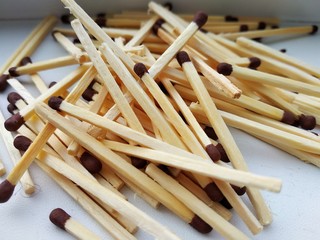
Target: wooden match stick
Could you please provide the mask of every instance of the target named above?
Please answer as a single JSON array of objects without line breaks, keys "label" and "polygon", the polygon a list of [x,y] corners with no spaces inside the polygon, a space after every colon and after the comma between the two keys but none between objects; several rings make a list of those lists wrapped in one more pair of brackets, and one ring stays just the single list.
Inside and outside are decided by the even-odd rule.
[{"label": "wooden match stick", "polygon": [[78,239],[84,240],[87,239],[99,240],[103,239],[101,238],[81,224],[75,220],[67,213],[62,209],[61,208],[57,208],[53,210],[52,211],[49,217],[51,222],[58,227],[66,231]]},{"label": "wooden match stick", "polygon": [[193,209],[198,216],[204,219],[213,228],[223,236],[229,239],[248,239],[248,237],[244,234],[223,218],[195,196],[177,182],[171,177],[162,171],[153,164],[149,164],[146,169],[146,173],[158,182],[167,189],[179,199],[185,203],[190,209]]},{"label": "wooden match stick", "polygon": [[238,38],[238,37],[255,38],[268,37],[280,35],[285,35],[310,34],[314,34],[318,31],[318,27],[315,25],[311,26],[293,27],[282,28],[276,29],[269,29],[252,31],[237,33],[230,33],[222,34],[220,35],[227,39],[234,40]]},{"label": "wooden match stick", "polygon": [[36,160],[37,165],[44,171],[56,182],[82,207],[100,224],[116,239],[137,239],[133,236],[108,214],[97,204],[89,197],[83,192],[73,183],[65,177],[58,173],[53,170],[41,162]]}]

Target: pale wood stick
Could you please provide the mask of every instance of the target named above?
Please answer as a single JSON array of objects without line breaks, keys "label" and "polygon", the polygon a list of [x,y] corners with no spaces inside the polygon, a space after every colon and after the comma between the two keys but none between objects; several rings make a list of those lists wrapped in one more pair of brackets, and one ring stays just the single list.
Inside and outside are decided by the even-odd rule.
[{"label": "pale wood stick", "polygon": [[[19,76],[21,75],[37,73],[37,72],[56,68],[61,67],[65,67],[65,66],[78,64],[77,60],[72,56],[63,56],[65,57],[60,57],[52,59],[42,61],[35,63],[31,63],[27,65],[15,68],[10,70],[12,76]],[[85,62],[89,60],[87,58]]]},{"label": "pale wood stick", "polygon": [[249,238],[227,221],[201,201],[195,196],[177,182],[170,176],[164,173],[153,164],[149,164],[146,169],[146,173],[154,179],[167,189],[178,198],[182,201],[190,208],[194,210],[196,214],[204,220],[220,234],[225,237],[229,239],[247,239]]},{"label": "pale wood stick", "polygon": [[227,39],[234,40],[238,38],[238,37],[255,38],[267,37],[283,35],[296,35],[309,34],[313,34],[315,30],[314,26],[304,26],[300,27],[292,27],[273,29],[260,30],[244,32],[236,33],[230,33],[222,34],[220,35]]},{"label": "pale wood stick", "polygon": [[305,71],[312,75],[319,77],[320,77],[320,69],[317,67],[312,66],[304,62],[293,57],[283,53],[265,45],[259,43],[243,37],[241,37],[237,39],[237,44],[240,44],[239,45],[255,51],[279,60],[283,62],[287,63]]},{"label": "pale wood stick", "polygon": [[110,167],[105,164],[103,164],[103,166],[99,174],[109,182],[115,189],[120,190],[124,185],[124,183],[121,178],[114,173],[110,168]]},{"label": "pale wood stick", "polygon": [[[222,111],[220,111],[221,115],[228,125],[238,128],[249,133],[253,133],[256,135],[260,135],[264,137],[282,139],[284,145],[290,146],[294,146],[294,148],[304,151],[316,154],[320,154],[319,147],[319,142],[318,142],[290,133],[265,125],[233,114]],[[201,108],[195,104],[192,104],[190,107],[192,111],[198,115],[199,114],[203,115]]]},{"label": "pale wood stick", "polygon": [[57,18],[54,16],[48,16],[41,21],[27,37],[19,46],[15,51],[0,69],[0,75],[7,72],[8,69],[13,66],[17,66],[22,59],[23,57],[31,55],[44,38],[50,31],[57,21]]},{"label": "pale wood stick", "polygon": [[53,35],[56,40],[60,43],[67,52],[77,60],[79,64],[81,64],[89,60],[88,59],[88,58],[84,52],[82,52],[82,50],[74,45],[69,39],[59,32],[53,32]]},{"label": "pale wood stick", "polygon": [[68,179],[50,168],[40,161],[36,161],[37,165],[39,165],[43,171],[44,171],[56,182],[82,207],[100,224],[110,233],[110,235],[116,239],[135,239],[135,237],[133,236],[108,214],[97,204],[84,193],[73,183]]},{"label": "pale wood stick", "polygon": [[89,36],[81,24],[79,20],[73,20],[71,23],[72,26],[80,40],[83,44],[97,71],[101,77],[108,91],[117,105],[122,114],[128,122],[129,126],[141,132],[144,132],[144,130],[136,116],[130,106],[128,102],[123,95],[123,94],[110,72],[106,66],[103,60],[92,43]]},{"label": "pale wood stick", "polygon": [[95,174],[94,176],[101,185],[108,189],[112,191],[120,197],[126,200],[127,200],[127,197],[121,193],[115,188],[105,179],[100,175],[99,174]]},{"label": "pale wood stick", "polygon": [[215,202],[210,199],[201,187],[200,187],[184,174],[180,173],[176,178],[176,180],[198,198],[215,211],[225,219],[228,221],[232,218],[232,213],[221,205],[221,204]]},{"label": "pale wood stick", "polygon": [[[227,154],[235,168],[240,169],[244,171],[248,171],[248,168],[243,157],[232,136],[230,132],[219,113],[215,105],[206,89],[203,84],[195,68],[190,60],[187,55],[181,55],[178,58],[181,65],[187,77],[199,100],[201,105],[217,135]],[[260,193],[257,189],[248,188],[249,197],[256,210],[262,224],[269,224],[271,220],[271,215],[269,210]],[[259,199],[255,198],[258,197]]]},{"label": "pale wood stick", "polygon": [[6,170],[4,165],[2,159],[0,159],[0,177],[4,175],[5,173],[6,175]]}]

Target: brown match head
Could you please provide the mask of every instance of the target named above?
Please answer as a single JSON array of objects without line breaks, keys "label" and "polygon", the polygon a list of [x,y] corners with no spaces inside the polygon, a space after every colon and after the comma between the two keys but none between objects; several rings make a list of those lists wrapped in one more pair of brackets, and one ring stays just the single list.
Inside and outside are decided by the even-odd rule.
[{"label": "brown match head", "polygon": [[208,196],[212,201],[217,202],[221,201],[224,197],[224,196],[220,190],[214,182],[209,183],[206,187],[205,185],[204,190]]},{"label": "brown match head", "polygon": [[226,163],[230,162],[230,160],[226,152],[225,151],[225,150],[221,144],[219,142],[216,146],[216,147],[218,150],[220,154],[220,160]]},{"label": "brown match head", "polygon": [[236,17],[230,15],[226,15],[225,17],[225,21],[228,22],[236,22],[240,20]]},{"label": "brown match head", "polygon": [[249,59],[250,63],[248,67],[251,69],[255,69],[259,67],[261,65],[261,61],[260,58],[254,57],[250,57]]},{"label": "brown match head", "polygon": [[102,164],[101,161],[94,156],[92,155],[88,152],[85,152],[81,155],[80,160],[81,164],[92,174],[95,174],[100,172],[102,168]]},{"label": "brown match head", "polygon": [[245,32],[249,30],[249,29],[248,25],[244,24],[241,24],[240,26],[240,30],[239,28],[240,32]]},{"label": "brown match head", "polygon": [[30,63],[32,63],[32,61],[30,57],[27,56],[25,57],[20,61],[20,65],[22,66],[26,65]]},{"label": "brown match head", "polygon": [[161,29],[162,24],[166,22],[165,21],[164,19],[158,19],[155,23],[152,28],[153,33],[154,33],[156,36],[160,27]]},{"label": "brown match head", "polygon": [[318,30],[318,26],[314,25],[312,26],[312,30],[310,34],[312,35],[317,33]]},{"label": "brown match head", "polygon": [[15,131],[19,129],[24,123],[25,122],[23,117],[18,113],[16,113],[6,120],[4,124],[5,128],[9,131]]},{"label": "brown match head", "polygon": [[199,29],[206,23],[208,19],[208,15],[205,13],[201,11],[200,11],[196,13],[194,17],[193,22],[195,22],[197,25]]},{"label": "brown match head", "polygon": [[11,77],[16,77],[21,76],[17,73],[16,69],[17,71],[17,67],[11,67],[11,69],[10,67],[8,71]]},{"label": "brown match head", "polygon": [[208,126],[207,126],[203,129],[204,131],[208,137],[214,140],[218,140],[218,137],[215,132],[213,128]]},{"label": "brown match head", "polygon": [[225,76],[227,76],[231,75],[231,74],[233,70],[233,68],[231,64],[225,63],[219,63],[217,66],[217,71],[220,75],[221,74]]},{"label": "brown match head", "polygon": [[93,96],[98,93],[98,92],[91,88],[87,88],[83,93],[82,95],[83,99],[85,99],[87,101],[91,101],[93,100]]},{"label": "brown match head", "polygon": [[60,111],[60,106],[63,101],[64,100],[60,98],[55,96],[53,96],[49,99],[48,104],[52,109],[53,109],[57,111]]},{"label": "brown match head", "polygon": [[287,111],[284,111],[282,118],[280,121],[287,124],[291,125],[295,124],[296,120],[296,119],[295,115],[291,112]]},{"label": "brown match head", "polygon": [[18,108],[14,105],[10,103],[9,103],[7,107],[8,112],[12,114],[12,115],[16,113],[15,112],[17,109]]},{"label": "brown match head", "polygon": [[188,224],[191,226],[199,232],[203,234],[206,234],[212,231],[212,227],[199,217],[200,216],[195,215],[192,219],[192,221]]},{"label": "brown match head", "polygon": [[15,92],[12,92],[8,94],[7,97],[8,102],[14,105],[16,104],[16,102],[22,99],[23,101],[23,99],[20,94],[19,94]]},{"label": "brown match head", "polygon": [[70,24],[71,20],[71,15],[69,14],[65,14],[60,17],[61,22],[66,24]]},{"label": "brown match head", "polygon": [[58,83],[54,81],[53,81],[49,83],[48,87],[50,88],[54,86],[54,85]]},{"label": "brown match head", "polygon": [[0,185],[0,203],[4,203],[8,201],[12,195],[14,191],[15,185],[11,184],[8,180],[4,180]]},{"label": "brown match head", "polygon": [[191,61],[187,53],[188,52],[182,51],[181,51],[177,53],[176,58],[178,62],[180,65],[181,67],[182,65],[182,64],[186,62],[190,62]]},{"label": "brown match head", "polygon": [[237,194],[237,195],[241,196],[245,194],[246,192],[246,187],[245,186],[243,187],[239,187],[231,184],[231,186]]},{"label": "brown match head", "polygon": [[226,198],[223,198],[219,203],[227,209],[229,209],[229,210],[233,208],[232,206]]},{"label": "brown match head", "polygon": [[78,38],[74,38],[73,41],[74,44],[78,44],[81,43],[79,39]]},{"label": "brown match head", "polygon": [[208,144],[210,145],[207,145],[205,149],[208,154],[213,162],[215,162],[219,160],[220,160],[220,156],[221,158],[219,150],[212,144]]},{"label": "brown match head", "polygon": [[262,30],[266,28],[267,24],[264,22],[262,21],[258,23],[258,30]]},{"label": "brown match head", "polygon": [[142,63],[136,63],[134,66],[134,71],[141,79],[145,73],[148,73],[148,71],[144,64]]},{"label": "brown match head", "polygon": [[65,230],[65,223],[72,217],[62,209],[61,208],[57,208],[53,210],[52,210],[49,216],[50,221],[55,225],[60,228],[64,230]]},{"label": "brown match head", "polygon": [[19,150],[24,152],[27,151],[27,150],[32,143],[32,141],[28,138],[24,136],[20,135],[16,137],[15,138],[13,142],[14,147]]},{"label": "brown match head", "polygon": [[168,175],[172,176],[171,175],[171,173],[169,168],[167,168],[169,167],[163,164],[159,164],[158,167],[158,168]]},{"label": "brown match head", "polygon": [[167,2],[163,4],[163,7],[167,8],[169,11],[172,11],[173,7],[173,4],[171,2]]},{"label": "brown match head", "polygon": [[306,130],[311,130],[315,128],[316,124],[316,118],[313,116],[301,114],[299,117],[299,123],[301,127],[302,128]]},{"label": "brown match head", "polygon": [[132,165],[139,169],[141,169],[145,168],[148,162],[146,160],[139,158],[135,157],[131,157],[131,161]]},{"label": "brown match head", "polygon": [[106,26],[107,21],[105,17],[97,17],[99,18],[95,19],[95,21],[99,27],[106,27],[107,25]]},{"label": "brown match head", "polygon": [[278,50],[283,53],[286,53],[287,51],[287,50],[283,48],[283,49]]},{"label": "brown match head", "polygon": [[9,79],[9,75],[7,74],[2,74],[0,77],[0,92],[2,92],[6,89],[8,85],[7,80]]}]

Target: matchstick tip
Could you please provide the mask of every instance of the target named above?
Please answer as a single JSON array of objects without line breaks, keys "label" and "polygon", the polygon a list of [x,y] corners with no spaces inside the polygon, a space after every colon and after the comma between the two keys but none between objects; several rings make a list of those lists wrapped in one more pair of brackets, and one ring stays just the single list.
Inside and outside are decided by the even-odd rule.
[{"label": "matchstick tip", "polygon": [[203,189],[211,200],[215,202],[220,202],[224,197],[224,196],[220,190],[214,182],[210,182],[212,183],[207,184]]},{"label": "matchstick tip", "polygon": [[191,226],[199,232],[203,234],[206,234],[212,231],[212,227],[199,217],[200,216],[195,215],[192,219],[192,221],[188,224]]},{"label": "matchstick tip", "polygon": [[310,34],[312,35],[317,33],[318,30],[318,26],[314,25],[312,26],[312,30]]},{"label": "matchstick tip", "polygon": [[74,38],[73,41],[74,44],[80,44],[81,43],[79,39],[78,38]]},{"label": "matchstick tip", "polygon": [[221,144],[219,142],[216,146],[216,147],[218,150],[220,154],[220,160],[226,163],[230,162],[230,160],[225,150]]},{"label": "matchstick tip", "polygon": [[172,11],[173,7],[173,4],[171,2],[167,2],[163,4],[163,7],[167,8],[169,11]]},{"label": "matchstick tip", "polygon": [[102,168],[102,164],[101,161],[94,156],[92,155],[88,152],[85,152],[81,155],[80,160],[81,164],[92,174],[95,174],[100,172]]},{"label": "matchstick tip", "polygon": [[83,93],[82,96],[86,101],[91,101],[93,100],[93,96],[98,93],[97,91],[93,89],[93,86],[96,81],[94,79]]},{"label": "matchstick tip", "polygon": [[229,210],[233,208],[232,206],[226,198],[223,198],[219,203],[225,207],[226,209],[230,209]]},{"label": "matchstick tip", "polygon": [[141,79],[142,77],[145,73],[148,73],[148,71],[144,64],[142,63],[136,63],[134,66],[134,71]]},{"label": "matchstick tip", "polygon": [[228,22],[236,22],[240,20],[236,17],[230,15],[226,15],[225,17],[225,21]]},{"label": "matchstick tip", "polygon": [[97,17],[99,18],[95,19],[95,23],[100,27],[106,27],[107,26],[106,22],[107,24],[107,19],[104,17]]},{"label": "matchstick tip", "polygon": [[10,103],[9,103],[7,107],[8,112],[12,114],[12,115],[16,113],[14,113],[15,111],[16,109],[17,111],[17,107],[14,105]]},{"label": "matchstick tip", "polygon": [[250,63],[248,67],[251,69],[256,69],[261,65],[261,61],[260,58],[254,57],[250,57],[249,59]]},{"label": "matchstick tip", "polygon": [[301,114],[299,117],[299,123],[301,127],[302,128],[306,130],[311,130],[315,128],[316,124],[316,118],[313,116]]},{"label": "matchstick tip", "polygon": [[11,69],[10,67],[8,71],[10,76],[12,77],[16,77],[21,76],[17,73],[16,69],[17,71],[17,67],[11,67]]},{"label": "matchstick tip", "polygon": [[65,230],[65,223],[72,217],[62,209],[61,208],[57,208],[53,210],[52,211],[49,216],[50,221],[55,225],[60,228],[64,230]]},{"label": "matchstick tip", "polygon": [[131,161],[132,165],[139,169],[144,169],[142,168],[146,167],[147,163],[147,161],[143,159],[135,157],[131,157]]},{"label": "matchstick tip", "polygon": [[217,66],[217,71],[220,75],[221,74],[225,76],[229,76],[232,73],[233,69],[232,65],[227,63],[219,63]]},{"label": "matchstick tip", "polygon": [[98,18],[105,17],[103,18],[107,17],[106,13],[100,12],[102,13],[97,13],[96,16]]},{"label": "matchstick tip", "polygon": [[214,140],[218,140],[218,137],[215,132],[213,128],[208,126],[207,126],[203,129],[204,131],[208,137]]},{"label": "matchstick tip", "polygon": [[207,22],[208,16],[207,14],[201,11],[197,12],[193,20],[193,22],[195,22],[198,26],[198,28],[200,28]]},{"label": "matchstick tip", "polygon": [[11,77],[7,74],[2,74],[0,77],[0,92],[2,92],[6,89],[8,85],[7,80]]},{"label": "matchstick tip", "polygon": [[6,120],[4,124],[5,128],[9,131],[15,131],[19,129],[22,124],[23,126],[24,122],[25,122],[23,117],[18,113],[16,113]]},{"label": "matchstick tip", "polygon": [[60,98],[55,96],[53,96],[49,99],[48,104],[52,109],[59,111],[60,110],[60,106],[63,101],[64,100]]},{"label": "matchstick tip", "polygon": [[186,62],[190,62],[191,61],[187,53],[188,52],[182,51],[181,51],[177,53],[176,58],[178,62],[180,65],[181,67],[182,65],[182,64]]},{"label": "matchstick tip", "polygon": [[231,184],[231,186],[237,194],[237,195],[241,196],[245,194],[246,192],[246,187],[245,186],[243,187],[239,187]]},{"label": "matchstick tip", "polygon": [[156,35],[157,35],[159,28],[161,28],[162,25],[165,21],[162,19],[158,19],[155,23],[152,28],[153,33]]},{"label": "matchstick tip", "polygon": [[62,23],[66,24],[70,24],[71,20],[70,22],[71,18],[71,15],[69,14],[65,14],[61,16],[60,19]]},{"label": "matchstick tip", "polygon": [[288,111],[284,111],[282,118],[280,121],[287,124],[291,125],[295,124],[296,118],[294,114]]},{"label": "matchstick tip", "polygon": [[14,191],[15,185],[11,184],[8,180],[4,180],[0,185],[0,203],[4,203],[8,201],[12,195]]},{"label": "matchstick tip", "polygon": [[27,151],[27,150],[32,143],[32,141],[28,138],[22,135],[17,135],[19,136],[16,136],[13,142],[14,147],[19,150],[24,152]]},{"label": "matchstick tip", "polygon": [[14,105],[16,104],[16,102],[22,99],[23,101],[23,99],[20,94],[19,94],[16,92],[12,92],[8,94],[7,97],[8,102]]},{"label": "matchstick tip", "polygon": [[286,53],[287,51],[287,50],[283,48],[283,49],[278,50],[283,53]]},{"label": "matchstick tip", "polygon": [[26,64],[32,63],[32,61],[30,57],[28,56],[25,57],[21,59],[23,60],[20,61],[20,65],[23,66],[28,65]]},{"label": "matchstick tip", "polygon": [[267,24],[264,22],[262,21],[258,23],[258,30],[262,30],[266,28]]},{"label": "matchstick tip", "polygon": [[49,83],[48,87],[50,88],[54,86],[54,85],[58,83],[54,81],[53,81]]},{"label": "matchstick tip", "polygon": [[249,29],[248,25],[244,24],[243,24],[241,25],[240,26],[240,30],[239,28],[240,32],[245,32],[249,30]]},{"label": "matchstick tip", "polygon": [[212,144],[208,144],[210,145],[207,145],[205,149],[208,154],[213,162],[215,162],[219,160],[220,160],[221,157],[220,154],[219,150]]}]

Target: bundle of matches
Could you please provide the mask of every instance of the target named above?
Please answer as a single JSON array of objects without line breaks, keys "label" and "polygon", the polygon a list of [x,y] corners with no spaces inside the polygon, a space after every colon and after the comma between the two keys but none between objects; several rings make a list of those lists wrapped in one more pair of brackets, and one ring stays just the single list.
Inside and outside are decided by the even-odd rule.
[{"label": "bundle of matches", "polygon": [[[8,83],[16,92],[8,94],[8,109],[13,115],[2,124],[9,131],[18,133],[14,140],[11,134],[2,129],[10,152],[16,152],[12,158],[18,162],[0,186],[0,201],[4,203],[10,199],[18,182],[34,161],[116,239],[135,239],[134,233],[140,228],[158,239],[180,239],[174,233],[128,202],[120,191],[125,184],[153,207],[164,206],[200,233],[207,234],[213,229],[227,239],[249,239],[247,235],[229,222],[232,207],[254,236],[262,231],[264,226],[272,223],[272,215],[259,189],[280,192],[281,180],[251,173],[227,125],[240,129],[287,152],[320,167],[320,138],[310,132],[320,121],[319,101],[319,70],[245,37],[260,38],[273,34],[304,33],[315,33],[316,26],[296,29],[267,29],[279,23],[277,19],[257,19],[241,17],[210,17],[200,11],[191,20],[189,15],[177,15],[170,11],[170,6],[162,6],[152,2],[148,3],[151,14],[136,12],[125,12],[107,19],[101,16],[93,20],[74,0],[61,0],[70,11],[73,17],[63,17],[64,21],[70,21],[72,30],[55,28],[52,34],[55,40],[70,54],[64,57],[33,63],[26,52],[20,66],[12,61],[4,67],[0,88],[5,89]],[[80,239],[101,239],[96,235],[75,221],[62,209],[55,209],[49,217],[53,223]],[[79,65],[76,69],[60,81],[47,87],[38,73],[48,69],[56,69],[66,65]],[[29,74],[42,95],[34,98],[15,77]],[[248,195],[254,211],[239,197],[244,194]],[[242,35],[243,31],[259,29],[256,34]],[[72,42],[69,36],[75,36],[78,41]]]}]

